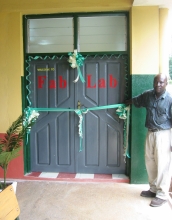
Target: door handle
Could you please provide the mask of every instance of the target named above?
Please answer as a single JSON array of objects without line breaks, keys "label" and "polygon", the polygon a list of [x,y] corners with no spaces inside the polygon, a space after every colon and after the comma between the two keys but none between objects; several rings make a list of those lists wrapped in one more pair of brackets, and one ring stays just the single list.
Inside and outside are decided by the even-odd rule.
[{"label": "door handle", "polygon": [[77,104],[77,109],[81,109],[81,102],[79,100]]}]

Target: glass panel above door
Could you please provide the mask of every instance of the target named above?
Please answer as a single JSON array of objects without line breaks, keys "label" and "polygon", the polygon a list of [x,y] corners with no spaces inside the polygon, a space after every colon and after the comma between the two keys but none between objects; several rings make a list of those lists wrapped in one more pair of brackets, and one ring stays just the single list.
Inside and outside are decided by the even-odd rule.
[{"label": "glass panel above door", "polygon": [[78,32],[79,30],[78,43],[78,51],[83,52],[100,52],[104,51],[108,52],[113,51],[127,51],[127,20],[125,15],[116,15],[114,16],[105,16],[83,17],[79,17],[79,25]]},{"label": "glass panel above door", "polygon": [[52,53],[56,52],[57,53],[73,51],[74,49],[74,38],[73,17],[67,17],[65,18],[49,18],[43,19],[45,18],[37,19],[28,19],[27,28],[28,28],[27,33],[28,33],[27,42],[27,53]]}]

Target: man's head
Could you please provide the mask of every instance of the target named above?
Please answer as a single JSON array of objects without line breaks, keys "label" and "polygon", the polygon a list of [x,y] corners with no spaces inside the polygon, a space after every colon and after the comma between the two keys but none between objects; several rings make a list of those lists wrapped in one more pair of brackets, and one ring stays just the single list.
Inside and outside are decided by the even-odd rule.
[{"label": "man's head", "polygon": [[160,97],[164,92],[166,88],[167,84],[167,76],[164,74],[161,73],[159,74],[154,77],[154,81],[153,86],[157,97]]}]

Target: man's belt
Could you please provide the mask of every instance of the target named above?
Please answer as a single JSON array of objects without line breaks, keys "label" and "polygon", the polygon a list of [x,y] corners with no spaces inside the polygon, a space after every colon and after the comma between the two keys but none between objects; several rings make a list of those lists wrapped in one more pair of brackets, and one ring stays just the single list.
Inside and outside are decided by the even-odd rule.
[{"label": "man's belt", "polygon": [[148,131],[153,132],[157,132],[162,130],[163,129],[159,130],[161,129],[148,129]]},{"label": "man's belt", "polygon": [[148,131],[152,132],[156,132],[166,130],[170,130],[168,129],[148,129]]}]

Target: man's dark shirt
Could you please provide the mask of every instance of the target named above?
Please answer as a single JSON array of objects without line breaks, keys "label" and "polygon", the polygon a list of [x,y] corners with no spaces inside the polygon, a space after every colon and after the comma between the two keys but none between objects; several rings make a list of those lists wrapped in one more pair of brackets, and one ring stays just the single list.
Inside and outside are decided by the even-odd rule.
[{"label": "man's dark shirt", "polygon": [[147,112],[146,118],[145,125],[148,129],[160,129],[164,130],[172,128],[172,96],[166,91],[158,98],[156,98],[155,93],[153,88],[152,90],[148,90],[143,93],[142,94],[137,96],[132,99],[133,104],[137,107],[145,107]]}]

